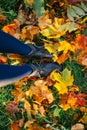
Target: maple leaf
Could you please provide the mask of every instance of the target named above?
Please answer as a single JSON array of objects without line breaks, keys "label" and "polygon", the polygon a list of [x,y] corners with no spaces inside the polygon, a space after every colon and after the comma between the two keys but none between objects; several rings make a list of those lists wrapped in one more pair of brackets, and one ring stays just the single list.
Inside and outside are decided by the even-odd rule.
[{"label": "maple leaf", "polygon": [[67,110],[70,108],[75,109],[77,106],[76,101],[77,103],[77,98],[75,94],[73,93],[67,93],[66,97],[65,98],[64,94],[60,96],[60,105],[59,105],[62,109],[66,111]]},{"label": "maple leaf", "polygon": [[[79,63],[85,66],[87,66],[87,36],[84,36],[85,35],[79,34],[77,35],[77,37],[76,37],[76,53],[77,53],[77,61],[78,61],[78,63]],[[79,50],[80,50],[80,51]],[[79,51],[79,52],[78,51]]]},{"label": "maple leaf", "polygon": [[77,56],[77,62],[82,65],[85,66],[87,66],[87,50],[83,50],[85,51],[81,51]]},{"label": "maple leaf", "polygon": [[65,59],[66,61],[70,55],[70,51],[71,52],[75,53],[75,45],[71,44],[64,40],[65,41],[57,42],[53,43],[55,42],[46,42],[46,40],[44,45],[47,50],[51,53],[53,54],[53,58],[52,58],[54,62],[56,62],[60,64],[64,63]]},{"label": "maple leaf", "polygon": [[6,109],[9,111],[11,115],[15,116],[15,112],[16,114],[19,110],[18,105],[18,103],[14,101],[9,102],[6,106]]},{"label": "maple leaf", "polygon": [[36,26],[31,26],[33,25],[29,26],[26,26],[22,29],[21,36],[20,36],[22,40],[29,39],[32,41],[37,35],[38,37],[39,32],[39,28]]},{"label": "maple leaf", "polygon": [[60,104],[59,106],[65,111],[67,111],[70,107],[70,105],[68,104]]},{"label": "maple leaf", "polygon": [[65,60],[67,60],[69,56],[69,53],[65,54],[64,53],[62,54],[59,56],[58,55],[56,62],[57,60],[57,63],[61,64],[65,62]]},{"label": "maple leaf", "polygon": [[52,19],[49,18],[49,12],[47,11],[39,18],[38,19],[38,24],[41,30],[45,29],[48,25],[52,23]]},{"label": "maple leaf", "polygon": [[84,50],[87,49],[87,36],[80,34],[79,33],[76,37],[75,42],[76,40],[76,48],[77,50],[80,49]]},{"label": "maple leaf", "polygon": [[71,44],[64,40],[65,41],[61,41],[59,46],[58,49],[59,52],[63,51],[64,54],[67,54],[69,51],[74,52],[75,52],[75,46]]},{"label": "maple leaf", "polygon": [[68,89],[66,85],[62,82],[58,83],[57,81],[54,85],[55,88],[57,89],[59,94],[61,94],[68,93]]},{"label": "maple leaf", "polygon": [[17,25],[14,23],[6,25],[2,28],[3,31],[12,35],[14,35],[17,28]]},{"label": "maple leaf", "polygon": [[69,104],[71,108],[75,109],[76,108],[78,104],[77,103],[77,98],[75,94],[73,93],[69,93],[68,99],[67,100],[67,104]]},{"label": "maple leaf", "polygon": [[66,31],[65,32],[66,25],[65,28],[62,30],[58,30],[63,23],[64,23],[64,19],[62,18],[60,18],[54,17],[53,21],[50,17],[50,15],[48,11],[46,11],[46,13],[38,19],[38,26],[39,26],[41,31],[40,31],[42,35],[43,35],[49,38],[58,38],[63,35],[64,35]]},{"label": "maple leaf", "polygon": [[15,122],[11,124],[11,130],[21,130],[21,128],[19,128],[18,124]]},{"label": "maple leaf", "polygon": [[30,87],[30,91],[31,89],[33,93],[33,96],[34,94],[36,98],[35,98],[37,102],[41,103],[44,99],[47,99],[49,103],[52,103],[54,99],[51,91],[49,90],[47,84],[46,86],[46,81],[42,80],[38,79],[40,80],[35,81],[34,85]]},{"label": "maple leaf", "polygon": [[54,71],[50,74],[50,78],[57,83],[54,84],[54,87],[56,87],[59,93],[59,94],[63,94],[68,92],[68,87],[73,85],[73,81],[74,81],[73,75],[71,75],[71,71],[70,71],[66,68],[62,71],[61,75],[59,72]]},{"label": "maple leaf", "polygon": [[81,106],[85,106],[86,104],[86,99],[87,95],[86,94],[78,93],[77,96],[77,104]]}]

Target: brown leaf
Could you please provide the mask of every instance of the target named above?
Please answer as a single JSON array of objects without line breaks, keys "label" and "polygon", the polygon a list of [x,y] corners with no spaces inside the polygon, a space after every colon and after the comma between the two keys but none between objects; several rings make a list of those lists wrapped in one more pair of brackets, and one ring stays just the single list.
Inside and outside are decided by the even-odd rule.
[{"label": "brown leaf", "polygon": [[84,66],[87,66],[87,49],[86,51],[82,51],[77,57],[77,59],[78,63]]},{"label": "brown leaf", "polygon": [[37,35],[38,37],[39,32],[39,28],[35,26],[27,26],[26,28],[25,26],[22,30],[21,35],[21,39],[25,40],[26,39],[30,39],[32,41]]},{"label": "brown leaf", "polygon": [[85,130],[84,125],[80,123],[77,123],[71,127],[71,130]]},{"label": "brown leaf", "polygon": [[44,128],[38,125],[39,124],[31,125],[32,124],[29,125],[27,130],[53,130],[50,128]]},{"label": "brown leaf", "polygon": [[6,108],[10,113],[11,115],[15,116],[15,112],[16,114],[19,110],[18,105],[19,104],[14,101],[9,102],[6,106]]},{"label": "brown leaf", "polygon": [[0,15],[0,23],[2,23],[5,19],[6,21],[6,16],[5,16],[1,14]]},{"label": "brown leaf", "polygon": [[30,88],[34,95],[37,102],[41,103],[43,100],[47,99],[49,103],[52,103],[54,99],[52,92],[49,90],[47,84],[46,86],[46,81],[41,79],[40,79],[36,81],[35,80],[35,85],[31,86]]},{"label": "brown leaf", "polygon": [[11,130],[20,130],[20,129],[17,122],[15,122],[11,124]]},{"label": "brown leaf", "polygon": [[23,58],[24,57],[17,54],[9,54],[8,57],[10,60],[22,60]]}]

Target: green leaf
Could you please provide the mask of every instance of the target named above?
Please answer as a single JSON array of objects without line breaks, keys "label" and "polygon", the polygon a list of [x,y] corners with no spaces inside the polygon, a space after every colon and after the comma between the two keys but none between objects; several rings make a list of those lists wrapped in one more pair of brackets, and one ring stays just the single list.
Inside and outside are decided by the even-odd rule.
[{"label": "green leaf", "polygon": [[76,12],[72,7],[71,5],[70,10],[70,15],[73,17],[79,18],[79,17],[76,13]]},{"label": "green leaf", "polygon": [[70,8],[67,8],[67,17],[72,21],[74,21],[74,19],[70,12]]},{"label": "green leaf", "polygon": [[53,112],[54,117],[59,117],[59,112],[60,114],[61,109],[57,107],[56,109],[55,107],[54,114]]},{"label": "green leaf", "polygon": [[82,1],[81,3],[81,7],[86,13],[87,11],[87,5],[85,5]]},{"label": "green leaf", "polygon": [[68,27],[69,32],[72,32],[73,31],[76,24],[75,22],[72,22]]},{"label": "green leaf", "polygon": [[84,16],[85,14],[84,10],[79,7],[73,5],[72,7],[75,11],[77,15],[78,14],[80,16]]},{"label": "green leaf", "polygon": [[34,0],[34,4],[33,7],[36,13],[36,17],[38,18],[43,15],[44,11],[45,13],[44,4],[44,0]]},{"label": "green leaf", "polygon": [[71,71],[69,71],[66,67],[62,72],[62,76],[65,81],[69,81],[67,80],[69,79],[71,75]]}]

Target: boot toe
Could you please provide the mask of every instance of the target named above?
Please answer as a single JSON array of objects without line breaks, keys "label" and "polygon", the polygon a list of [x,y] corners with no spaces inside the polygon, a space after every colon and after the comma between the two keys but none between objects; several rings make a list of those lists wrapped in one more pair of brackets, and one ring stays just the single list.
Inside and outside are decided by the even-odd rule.
[{"label": "boot toe", "polygon": [[31,57],[44,58],[52,58],[53,56],[53,54],[50,54],[45,48],[44,50],[44,46],[38,46],[31,44],[29,44],[30,49],[31,47],[31,52],[27,55]]}]

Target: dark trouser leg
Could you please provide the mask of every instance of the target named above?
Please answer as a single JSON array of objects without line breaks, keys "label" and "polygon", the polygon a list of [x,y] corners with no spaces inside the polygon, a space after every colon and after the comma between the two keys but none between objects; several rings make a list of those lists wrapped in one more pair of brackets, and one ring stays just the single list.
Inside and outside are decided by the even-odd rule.
[{"label": "dark trouser leg", "polygon": [[3,32],[4,31],[0,31],[0,52],[5,53],[3,52],[11,53],[15,53],[26,56],[27,55],[31,52],[31,48],[27,45],[17,39],[12,36],[8,34]]},{"label": "dark trouser leg", "polygon": [[31,67],[27,65],[18,66],[14,66],[5,64],[0,64],[0,87],[4,85],[8,85],[7,84],[15,82],[17,80],[23,79],[22,78],[30,75],[30,73],[31,75],[33,71]]},{"label": "dark trouser leg", "polygon": [[43,58],[44,57],[51,58],[54,56],[48,52],[48,51],[44,49],[44,46],[37,46],[39,45],[33,46],[35,45],[29,44],[27,45],[17,39],[12,36],[1,31],[0,32],[0,52],[15,53],[25,56],[28,56],[29,58],[32,57]]}]

